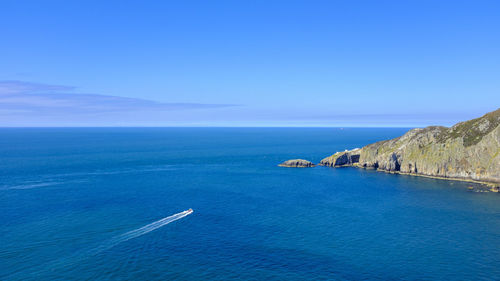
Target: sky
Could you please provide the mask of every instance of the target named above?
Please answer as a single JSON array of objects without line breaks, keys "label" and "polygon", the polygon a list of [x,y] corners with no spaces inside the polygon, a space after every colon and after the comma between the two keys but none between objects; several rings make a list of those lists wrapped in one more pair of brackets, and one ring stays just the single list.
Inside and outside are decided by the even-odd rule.
[{"label": "sky", "polygon": [[382,127],[420,127],[428,125],[451,125],[457,122],[477,117],[500,107],[500,1],[471,0],[365,1],[293,1],[258,0],[246,1],[100,1],[0,0],[0,127],[101,126],[259,126]]}]

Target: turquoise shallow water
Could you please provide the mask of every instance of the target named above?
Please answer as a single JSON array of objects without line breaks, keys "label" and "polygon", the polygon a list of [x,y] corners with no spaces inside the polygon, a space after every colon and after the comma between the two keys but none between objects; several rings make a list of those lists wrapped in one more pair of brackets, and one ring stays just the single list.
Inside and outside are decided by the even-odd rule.
[{"label": "turquoise shallow water", "polygon": [[[468,193],[466,183],[390,174],[351,168],[336,169],[321,167],[306,169],[279,168],[275,165],[287,159],[299,157],[317,161],[334,152],[401,135],[406,129],[395,129],[205,128],[155,128],[65,129],[0,129],[0,280],[90,280],[412,280],[500,280],[500,197],[497,193]],[[193,207],[194,213],[173,221],[162,219]]]}]

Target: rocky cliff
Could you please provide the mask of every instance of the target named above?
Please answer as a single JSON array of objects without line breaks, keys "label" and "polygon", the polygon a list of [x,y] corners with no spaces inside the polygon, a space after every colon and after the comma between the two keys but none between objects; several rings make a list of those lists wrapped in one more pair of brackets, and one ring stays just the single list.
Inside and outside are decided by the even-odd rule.
[{"label": "rocky cliff", "polygon": [[347,150],[343,152],[338,152],[333,155],[326,158],[320,161],[319,165],[324,166],[334,167],[349,166],[359,162],[360,155],[361,149],[357,148],[349,151]]},{"label": "rocky cliff", "polygon": [[500,108],[479,118],[459,123],[451,127],[432,126],[421,129],[414,129],[397,138],[371,144],[359,149],[337,153],[322,160],[319,165],[328,166],[353,166],[376,169],[386,171],[449,178],[472,180],[500,183]]}]

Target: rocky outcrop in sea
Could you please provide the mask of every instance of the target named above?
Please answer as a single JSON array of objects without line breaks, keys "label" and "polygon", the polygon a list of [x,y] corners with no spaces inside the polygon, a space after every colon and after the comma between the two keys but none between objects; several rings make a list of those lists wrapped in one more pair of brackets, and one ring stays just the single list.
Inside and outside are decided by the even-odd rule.
[{"label": "rocky outcrop in sea", "polygon": [[316,165],[311,162],[307,160],[301,159],[291,159],[293,160],[288,160],[278,165],[278,166],[283,167],[306,168],[304,167],[313,167]]}]

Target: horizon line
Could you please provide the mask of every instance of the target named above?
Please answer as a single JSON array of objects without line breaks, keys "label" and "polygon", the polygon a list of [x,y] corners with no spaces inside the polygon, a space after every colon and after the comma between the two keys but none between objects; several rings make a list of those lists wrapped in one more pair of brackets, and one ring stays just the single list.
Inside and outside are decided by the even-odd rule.
[{"label": "horizon line", "polygon": [[[428,126],[0,126],[0,129],[40,129],[45,128],[49,129],[66,128],[130,128],[329,128],[338,129],[361,128],[375,128],[373,129],[381,128],[379,129],[388,128],[400,128],[404,129],[411,128],[423,128]],[[441,126],[439,125],[428,125],[431,126]],[[446,125],[441,127],[447,127]]]}]

